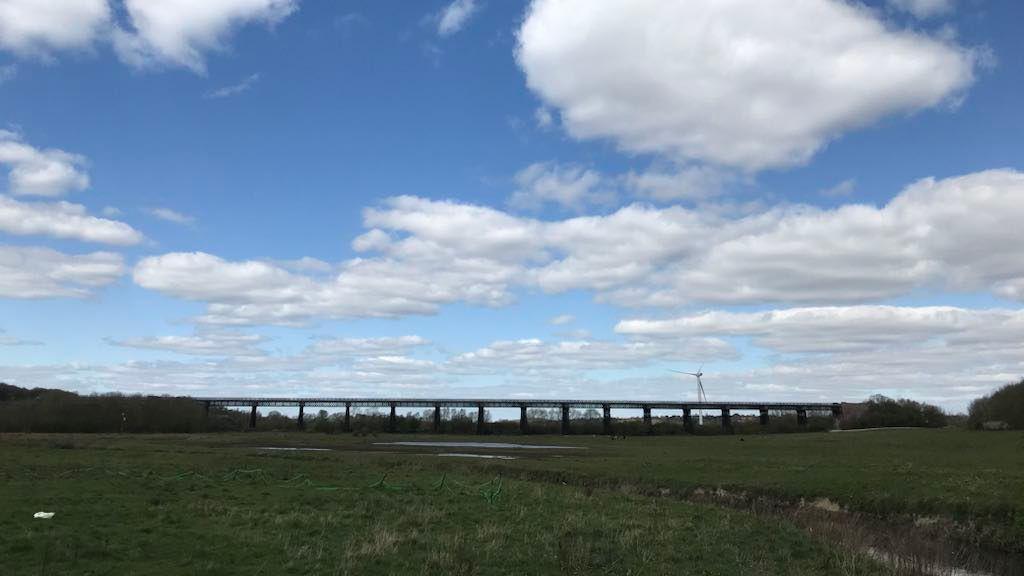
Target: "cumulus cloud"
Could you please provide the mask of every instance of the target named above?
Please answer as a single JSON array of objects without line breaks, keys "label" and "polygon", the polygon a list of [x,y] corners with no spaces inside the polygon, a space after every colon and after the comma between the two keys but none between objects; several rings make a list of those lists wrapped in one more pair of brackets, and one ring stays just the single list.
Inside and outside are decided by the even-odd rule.
[{"label": "cumulus cloud", "polygon": [[297,324],[320,318],[386,317],[434,313],[444,304],[459,302],[488,306],[508,305],[519,287],[553,293],[585,289],[604,301],[627,306],[677,307],[691,304],[820,303],[855,303],[899,296],[921,288],[966,292],[991,291],[1006,298],[1024,295],[1024,264],[1016,250],[1024,241],[1018,222],[1024,217],[1024,174],[1010,170],[994,170],[941,180],[925,179],[911,185],[882,207],[854,204],[827,209],[804,206],[776,207],[736,216],[726,212],[631,204],[610,214],[545,221],[517,216],[488,207],[403,196],[389,199],[381,206],[364,211],[365,233],[352,243],[364,256],[339,263],[332,276],[306,275],[266,261],[227,261],[206,253],[174,253],[145,258],[135,267],[134,278],[139,285],[177,297],[209,303],[204,322],[228,324],[264,323]]},{"label": "cumulus cloud", "polygon": [[891,115],[929,108],[959,97],[974,80],[975,54],[946,40],[916,32],[892,29],[862,5],[834,0],[778,0],[754,2],[635,0],[534,0],[520,29],[517,57],[530,87],[549,106],[558,110],[564,127],[577,139],[610,138],[626,151],[663,155],[677,160],[706,162],[750,171],[804,164],[833,137]]},{"label": "cumulus cloud", "polygon": [[38,149],[24,142],[19,134],[0,129],[0,164],[8,169],[8,189],[10,193],[18,195],[30,195],[52,197],[60,196],[70,191],[83,190],[89,186],[89,178],[85,170],[86,161],[84,157],[57,149]]},{"label": "cumulus cloud", "polygon": [[557,326],[569,324],[575,321],[575,317],[570,314],[561,314],[550,319],[549,323]]},{"label": "cumulus cloud", "polygon": [[51,51],[88,48],[109,27],[111,14],[107,0],[63,0],[56,2],[33,0],[4,0],[0,5],[0,47],[21,54],[48,55]]},{"label": "cumulus cloud", "polygon": [[54,203],[36,202],[22,202],[15,199],[0,195],[0,231],[16,235],[45,235],[50,237],[116,245],[132,245],[140,243],[144,236],[126,223],[89,215],[84,206],[63,201]]},{"label": "cumulus cloud", "polygon": [[61,297],[83,298],[92,295],[95,289],[113,283],[125,272],[121,255],[107,252],[97,252],[79,255],[67,254],[48,248],[38,247],[6,246],[0,245],[0,297],[24,299]]},{"label": "cumulus cloud", "polygon": [[477,10],[477,6],[475,0],[454,0],[442,10],[438,17],[438,22],[437,31],[440,36],[449,36],[454,34],[461,30],[468,22]]},{"label": "cumulus cloud", "polygon": [[195,217],[164,207],[153,207],[145,211],[154,217],[164,221],[182,225],[192,225],[195,221]]},{"label": "cumulus cloud", "polygon": [[273,26],[282,21],[298,9],[298,0],[164,0],[157,2],[146,0],[125,0],[124,5],[133,31],[118,30],[114,35],[115,48],[123,61],[138,68],[162,65],[183,66],[200,73],[205,72],[205,52],[225,49],[228,39],[236,29],[253,22]]}]

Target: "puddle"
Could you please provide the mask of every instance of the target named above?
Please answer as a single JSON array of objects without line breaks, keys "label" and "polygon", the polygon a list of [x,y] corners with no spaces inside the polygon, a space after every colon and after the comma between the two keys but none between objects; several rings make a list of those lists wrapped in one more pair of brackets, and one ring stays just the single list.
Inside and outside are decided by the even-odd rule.
[{"label": "puddle", "polygon": [[284,451],[332,451],[328,448],[298,447],[255,447],[255,449],[263,450]]},{"label": "puddle", "polygon": [[480,454],[458,453],[441,453],[437,456],[446,457],[478,458],[485,459],[514,460],[518,457],[503,455]]},{"label": "puddle", "polygon": [[427,447],[458,448],[513,449],[586,449],[585,447],[553,445],[538,445],[488,442],[453,442],[431,441],[402,441],[400,442],[386,442],[374,443],[375,445],[394,446]]}]

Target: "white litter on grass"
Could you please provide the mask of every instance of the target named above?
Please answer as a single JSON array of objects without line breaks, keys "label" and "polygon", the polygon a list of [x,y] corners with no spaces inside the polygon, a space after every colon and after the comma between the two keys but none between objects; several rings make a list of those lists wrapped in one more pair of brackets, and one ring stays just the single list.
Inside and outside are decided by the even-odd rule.
[{"label": "white litter on grass", "polygon": [[517,459],[517,457],[504,455],[478,454],[458,453],[442,453],[437,456],[446,457],[478,458],[491,459],[512,460]]},{"label": "white litter on grass", "polygon": [[50,519],[56,514],[53,512],[42,512],[42,511],[34,514],[33,518],[40,519]]}]

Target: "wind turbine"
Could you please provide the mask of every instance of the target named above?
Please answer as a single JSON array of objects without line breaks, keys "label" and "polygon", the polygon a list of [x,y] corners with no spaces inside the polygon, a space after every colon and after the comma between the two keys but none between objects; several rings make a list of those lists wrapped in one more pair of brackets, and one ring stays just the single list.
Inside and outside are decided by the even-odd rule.
[{"label": "wind turbine", "polygon": [[[703,365],[702,363],[697,371],[693,373],[670,369],[669,370],[673,372],[694,376],[696,378],[697,386],[697,403],[707,402],[706,394],[703,387],[701,379],[703,375],[702,369]],[[703,409],[698,409],[699,426],[703,426]]]}]

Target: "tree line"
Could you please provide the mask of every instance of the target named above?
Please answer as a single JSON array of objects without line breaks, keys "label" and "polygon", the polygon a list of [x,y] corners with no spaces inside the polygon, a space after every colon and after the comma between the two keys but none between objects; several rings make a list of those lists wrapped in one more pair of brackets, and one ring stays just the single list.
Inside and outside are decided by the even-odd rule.
[{"label": "tree line", "polygon": [[[248,429],[249,412],[211,406],[208,411],[203,403],[187,397],[110,394],[81,395],[63,390],[38,388],[28,389],[0,383],[0,432],[181,433],[236,431]],[[911,400],[874,396],[843,418],[843,428],[907,427],[942,427],[960,422],[936,406]],[[973,429],[1024,429],[1024,384],[1023,380],[972,402],[965,424]],[[305,415],[306,430],[323,433],[354,432],[358,434],[389,431],[391,424],[389,414],[371,410],[353,410],[346,430],[344,412],[321,411]],[[829,414],[809,414],[807,428],[801,428],[792,413],[772,413],[767,428],[761,427],[757,416],[732,415],[732,428],[735,433],[788,432],[829,429],[833,425]],[[442,410],[441,433],[470,434],[477,432],[477,410],[447,409]],[[529,432],[557,434],[561,431],[561,412],[557,409],[529,409]],[[433,431],[433,409],[397,415],[394,431],[411,433]],[[597,410],[572,410],[571,427],[573,434],[604,434],[603,415]],[[271,410],[257,418],[257,430],[294,430],[298,428],[297,418]],[[685,432],[682,415],[655,417],[651,431],[656,434],[681,434]],[[519,434],[519,419],[491,421],[490,412],[485,412],[485,432],[493,434]],[[640,417],[620,418],[613,420],[614,434],[637,435],[648,433]],[[716,413],[704,418],[705,425],[696,429],[697,434],[721,433],[721,419]]]}]

